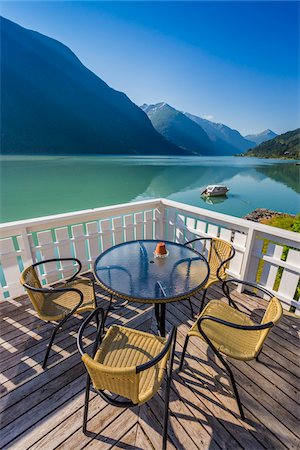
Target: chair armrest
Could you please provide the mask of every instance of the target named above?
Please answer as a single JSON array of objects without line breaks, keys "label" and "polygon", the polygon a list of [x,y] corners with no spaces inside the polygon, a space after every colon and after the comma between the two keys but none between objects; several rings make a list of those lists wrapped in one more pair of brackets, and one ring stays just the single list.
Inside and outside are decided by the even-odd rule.
[{"label": "chair armrest", "polygon": [[101,340],[101,331],[103,326],[103,322],[105,319],[104,309],[101,307],[96,307],[88,316],[84,321],[81,326],[78,333],[77,340],[77,347],[82,357],[84,353],[85,353],[82,340],[83,340],[83,337],[85,329],[90,322],[93,317],[97,314],[97,315],[101,314],[101,322],[99,319],[99,325],[97,331],[97,335],[94,344],[92,353],[92,357],[94,357],[96,352],[99,340]]},{"label": "chair armrest", "polygon": [[255,331],[270,328],[274,326],[274,322],[269,322],[265,324],[255,325],[242,325],[223,320],[223,319],[218,318],[211,316],[203,316],[199,318],[197,323],[198,329],[201,334],[205,334],[202,329],[201,325],[204,320],[210,320],[217,323],[233,328],[243,330],[251,330]]},{"label": "chair armrest", "polygon": [[173,341],[173,345],[175,345],[176,329],[174,326],[169,334],[166,344],[165,345],[165,346],[161,352],[152,359],[149,361],[136,367],[136,373],[142,372],[142,371],[146,370],[155,365],[166,355],[170,348]]},{"label": "chair armrest", "polygon": [[[82,292],[78,289],[69,287],[55,288],[37,288],[24,283],[23,286],[27,289],[36,292],[47,293],[64,292],[75,292],[79,295],[80,299],[78,303],[70,312],[66,317],[68,317],[73,314],[74,314],[76,310],[80,307],[84,300],[84,297]],[[47,298],[45,298],[49,301],[52,301]]]},{"label": "chair armrest", "polygon": [[73,276],[66,280],[66,283],[71,281],[78,275],[82,268],[82,265],[79,259],[69,257],[71,258],[55,258],[42,261],[41,261],[34,263],[32,267],[35,267],[39,265],[45,264],[51,262],[70,261],[75,261],[79,266],[78,270],[77,270]]},{"label": "chair armrest", "polygon": [[234,302],[230,295],[228,286],[227,285],[228,283],[233,282],[237,284],[240,284],[253,287],[261,291],[265,294],[269,296],[271,298],[275,295],[273,294],[264,288],[259,286],[258,284],[254,282],[243,281],[236,279],[232,278],[222,282],[222,289],[225,296],[228,298],[229,302],[235,303]]},{"label": "chair armrest", "polygon": [[69,284],[71,285],[78,282],[82,283],[87,285],[94,286],[94,281],[88,278],[82,278],[81,276],[76,280],[66,280],[64,284]]},{"label": "chair armrest", "polygon": [[188,245],[194,242],[204,240],[211,240],[214,238],[206,237],[198,237],[200,238],[196,238],[189,241],[184,244],[184,246]]}]

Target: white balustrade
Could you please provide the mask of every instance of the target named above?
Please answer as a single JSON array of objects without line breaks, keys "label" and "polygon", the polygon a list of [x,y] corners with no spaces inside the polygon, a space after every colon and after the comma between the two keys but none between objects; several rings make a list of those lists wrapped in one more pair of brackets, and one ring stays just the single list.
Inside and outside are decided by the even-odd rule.
[{"label": "white balustrade", "polygon": [[[242,280],[255,281],[276,294],[287,310],[292,306],[296,309],[296,313],[300,314],[300,303],[296,300],[296,292],[299,287],[300,263],[300,234],[191,206],[165,199],[156,199],[70,213],[8,223],[0,225],[0,291],[3,298],[13,298],[21,295],[25,292],[19,282],[20,273],[24,268],[36,261],[59,257],[76,257],[82,262],[84,270],[92,269],[96,257],[110,246],[136,239],[153,239],[169,240],[183,243],[196,237],[219,237],[232,243],[236,253],[228,268],[228,275]],[[73,264],[67,261],[60,264],[51,263],[41,269],[41,278],[45,284],[68,277],[74,270]],[[207,254],[209,245],[205,247],[199,242],[195,247]]]}]

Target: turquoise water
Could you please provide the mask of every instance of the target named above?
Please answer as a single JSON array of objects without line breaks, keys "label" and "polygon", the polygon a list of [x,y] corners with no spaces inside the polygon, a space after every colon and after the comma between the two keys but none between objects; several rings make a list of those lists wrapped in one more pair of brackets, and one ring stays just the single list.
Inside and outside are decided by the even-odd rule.
[{"label": "turquoise water", "polygon": [[[110,205],[158,197],[163,197],[200,207],[240,217],[259,207],[263,207],[290,213],[296,213],[300,211],[299,178],[300,166],[296,166],[295,161],[270,160],[254,158],[222,157],[158,157],[152,158],[136,157],[33,157],[1,156],[1,221],[5,222]],[[218,198],[209,203],[200,197],[200,191],[205,185],[218,183],[227,185],[230,190],[226,198]]]}]

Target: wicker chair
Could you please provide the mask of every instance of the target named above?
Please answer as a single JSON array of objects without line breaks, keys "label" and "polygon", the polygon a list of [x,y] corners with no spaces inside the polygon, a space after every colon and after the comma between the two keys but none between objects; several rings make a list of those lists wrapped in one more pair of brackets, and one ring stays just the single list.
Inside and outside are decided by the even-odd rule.
[{"label": "wicker chair", "polygon": [[[101,324],[104,319],[104,310],[99,307],[89,315],[80,328],[77,341],[78,348],[87,371],[87,376],[83,423],[83,432],[87,433],[87,423],[90,387],[91,381],[95,391],[107,402],[118,407],[132,407],[143,404],[152,398],[162,384],[166,370],[167,376],[167,384],[165,394],[165,405],[163,439],[162,449],[166,449],[170,387],[171,381],[176,339],[176,329],[173,328],[167,339],[158,336],[117,325],[110,326],[102,341]],[[98,320],[98,330],[91,357],[85,352],[82,342],[85,328],[95,314],[102,314],[102,321]],[[116,399],[114,395],[123,396],[125,400]]]},{"label": "wicker chair", "polygon": [[[227,278],[226,270],[228,267],[229,261],[234,257],[235,253],[234,247],[228,242],[218,238],[209,238],[196,238],[183,244],[186,246],[197,241],[205,241],[205,246],[207,241],[210,241],[210,246],[207,259],[209,266],[210,271],[208,279],[204,287],[204,290],[201,302],[200,311],[201,312],[203,308],[207,290],[211,285],[219,281],[223,281]],[[193,311],[192,306],[190,301],[190,306],[193,316]]]},{"label": "wicker chair", "polygon": [[[50,351],[56,334],[60,327],[74,314],[78,314],[87,311],[95,310],[97,304],[93,282],[88,279],[75,279],[82,267],[81,262],[75,258],[59,258],[57,259],[51,259],[35,263],[24,270],[21,275],[20,279],[21,283],[24,287],[39,318],[44,321],[49,322],[53,321],[58,322],[53,331],[48,344],[42,367],[45,368]],[[42,287],[36,269],[37,266],[60,261],[72,261],[78,263],[78,268],[73,276],[66,281],[62,287]]]},{"label": "wicker chair", "polygon": [[[269,292],[255,283],[243,282],[233,279],[231,279],[223,282],[222,288],[225,295],[229,301],[229,305],[219,300],[211,300],[203,310],[189,331],[186,337],[181,358],[179,370],[181,371],[188,343],[190,337],[194,336],[203,339],[210,347],[228,371],[242,419],[245,417],[243,411],[233,374],[227,361],[222,357],[221,353],[231,358],[244,361],[257,360],[266,339],[272,327],[281,319],[283,312],[280,301]],[[270,297],[269,303],[260,324],[256,324],[244,313],[238,310],[237,306],[230,296],[228,285],[231,282],[239,283],[241,284],[254,287]]]}]

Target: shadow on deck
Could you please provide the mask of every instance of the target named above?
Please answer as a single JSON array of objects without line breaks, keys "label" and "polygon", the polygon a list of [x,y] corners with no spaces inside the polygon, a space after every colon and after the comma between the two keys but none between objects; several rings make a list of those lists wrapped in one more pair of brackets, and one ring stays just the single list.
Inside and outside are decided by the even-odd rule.
[{"label": "shadow on deck", "polygon": [[[79,449],[85,447],[103,449],[160,449],[163,411],[163,392],[155,396],[149,403],[131,410],[120,409],[107,404],[99,396],[91,395],[88,428],[90,435],[86,436],[81,432],[85,381],[85,371],[76,348],[76,334],[81,321],[81,317],[75,317],[68,321],[63,331],[59,332],[49,358],[47,370],[41,368],[46,342],[53,325],[39,321],[28,299],[25,295],[18,299],[3,302],[0,307],[2,317],[0,345],[1,387],[0,409],[1,419],[1,448],[26,449]],[[190,310],[186,301],[167,305],[167,327],[178,326],[177,344],[170,404],[170,416],[168,449],[264,449],[299,449],[299,399],[297,393],[299,386],[299,337],[300,318],[286,312],[278,326],[271,331],[261,354],[261,363],[254,361],[248,363],[230,360],[238,386],[246,417],[244,422],[240,418],[227,375],[205,343],[195,338],[190,341],[185,365],[182,372],[178,373],[178,365],[186,332],[192,323]],[[106,325],[117,323],[149,331],[153,324],[153,306],[131,303],[118,310],[111,311]],[[254,320],[260,319],[267,302],[256,297],[234,292],[233,297],[244,311],[248,312]],[[208,290],[208,299],[222,298],[222,292],[218,286]],[[95,328],[91,326],[88,330],[86,344],[90,343]],[[194,309],[199,308],[199,301],[193,299]],[[102,299],[103,305],[107,305],[107,299]]]}]

